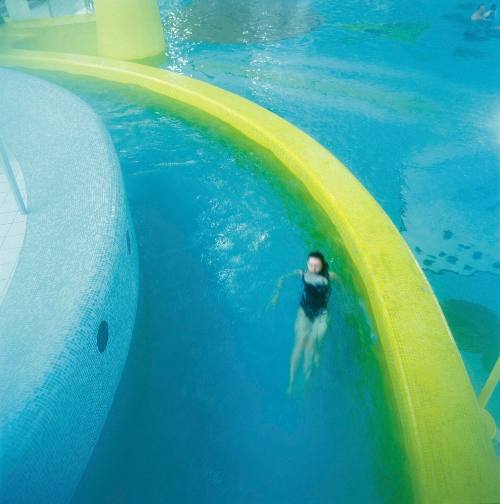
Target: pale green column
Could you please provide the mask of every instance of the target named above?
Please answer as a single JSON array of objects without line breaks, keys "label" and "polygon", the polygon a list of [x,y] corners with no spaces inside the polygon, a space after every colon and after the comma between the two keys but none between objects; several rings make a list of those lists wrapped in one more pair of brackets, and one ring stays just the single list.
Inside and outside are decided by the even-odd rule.
[{"label": "pale green column", "polygon": [[97,50],[99,56],[125,60],[137,60],[156,56],[164,53],[165,46],[161,22],[158,7],[156,0],[94,0],[97,34]]}]

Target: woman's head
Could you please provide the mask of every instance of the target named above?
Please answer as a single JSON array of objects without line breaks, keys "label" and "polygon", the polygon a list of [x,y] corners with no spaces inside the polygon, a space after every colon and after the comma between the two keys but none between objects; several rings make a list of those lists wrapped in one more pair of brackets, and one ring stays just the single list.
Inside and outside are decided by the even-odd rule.
[{"label": "woman's head", "polygon": [[328,278],[328,265],[322,253],[318,251],[314,251],[309,253],[307,263],[308,271],[312,273],[320,274]]}]

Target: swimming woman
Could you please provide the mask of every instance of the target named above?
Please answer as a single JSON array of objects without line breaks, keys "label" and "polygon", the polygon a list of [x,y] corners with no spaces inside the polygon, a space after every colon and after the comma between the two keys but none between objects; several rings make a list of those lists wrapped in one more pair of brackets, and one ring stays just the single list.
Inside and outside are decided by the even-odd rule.
[{"label": "swimming woman", "polygon": [[327,305],[331,290],[331,280],[337,277],[328,270],[328,265],[322,253],[316,251],[310,253],[307,260],[307,267],[305,271],[295,270],[288,274],[281,277],[278,281],[275,293],[271,299],[270,306],[278,303],[280,291],[286,279],[296,276],[302,277],[303,289],[295,323],[295,342],[290,361],[290,366],[288,394],[291,394],[300,358],[304,355],[304,374],[306,381],[311,376],[312,365],[319,366],[320,349],[328,326]]}]

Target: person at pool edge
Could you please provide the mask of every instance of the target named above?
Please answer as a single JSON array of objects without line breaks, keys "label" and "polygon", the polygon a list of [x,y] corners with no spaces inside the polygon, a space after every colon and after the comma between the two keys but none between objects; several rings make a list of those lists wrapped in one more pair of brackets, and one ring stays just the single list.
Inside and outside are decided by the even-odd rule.
[{"label": "person at pool edge", "polygon": [[479,21],[482,21],[485,14],[487,12],[486,5],[482,4],[480,4],[471,16],[470,20],[475,22]]},{"label": "person at pool edge", "polygon": [[488,10],[484,4],[481,4],[471,16],[471,20],[475,22],[490,22],[488,23],[494,22],[496,14],[496,10],[497,8],[496,4],[492,4]]},{"label": "person at pool edge", "polygon": [[270,301],[269,305],[274,306],[278,303],[280,291],[286,279],[296,276],[302,277],[303,289],[295,323],[295,341],[290,361],[289,381],[287,393],[291,395],[300,359],[304,355],[304,362],[303,366],[305,379],[309,379],[313,365],[318,366],[321,346],[328,327],[328,317],[327,306],[331,290],[331,281],[337,278],[336,274],[329,271],[328,264],[321,252],[315,251],[308,255],[306,271],[296,270],[281,277],[278,281],[276,290]]}]

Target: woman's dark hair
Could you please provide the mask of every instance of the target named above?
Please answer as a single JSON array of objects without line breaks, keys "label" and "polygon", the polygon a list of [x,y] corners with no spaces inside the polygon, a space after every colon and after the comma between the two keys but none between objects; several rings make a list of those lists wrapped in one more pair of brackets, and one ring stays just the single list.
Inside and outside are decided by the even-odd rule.
[{"label": "woman's dark hair", "polygon": [[309,253],[308,258],[315,258],[321,260],[322,264],[322,268],[319,274],[329,279],[329,273],[328,264],[325,259],[323,254],[321,252],[317,251],[313,251]]}]

